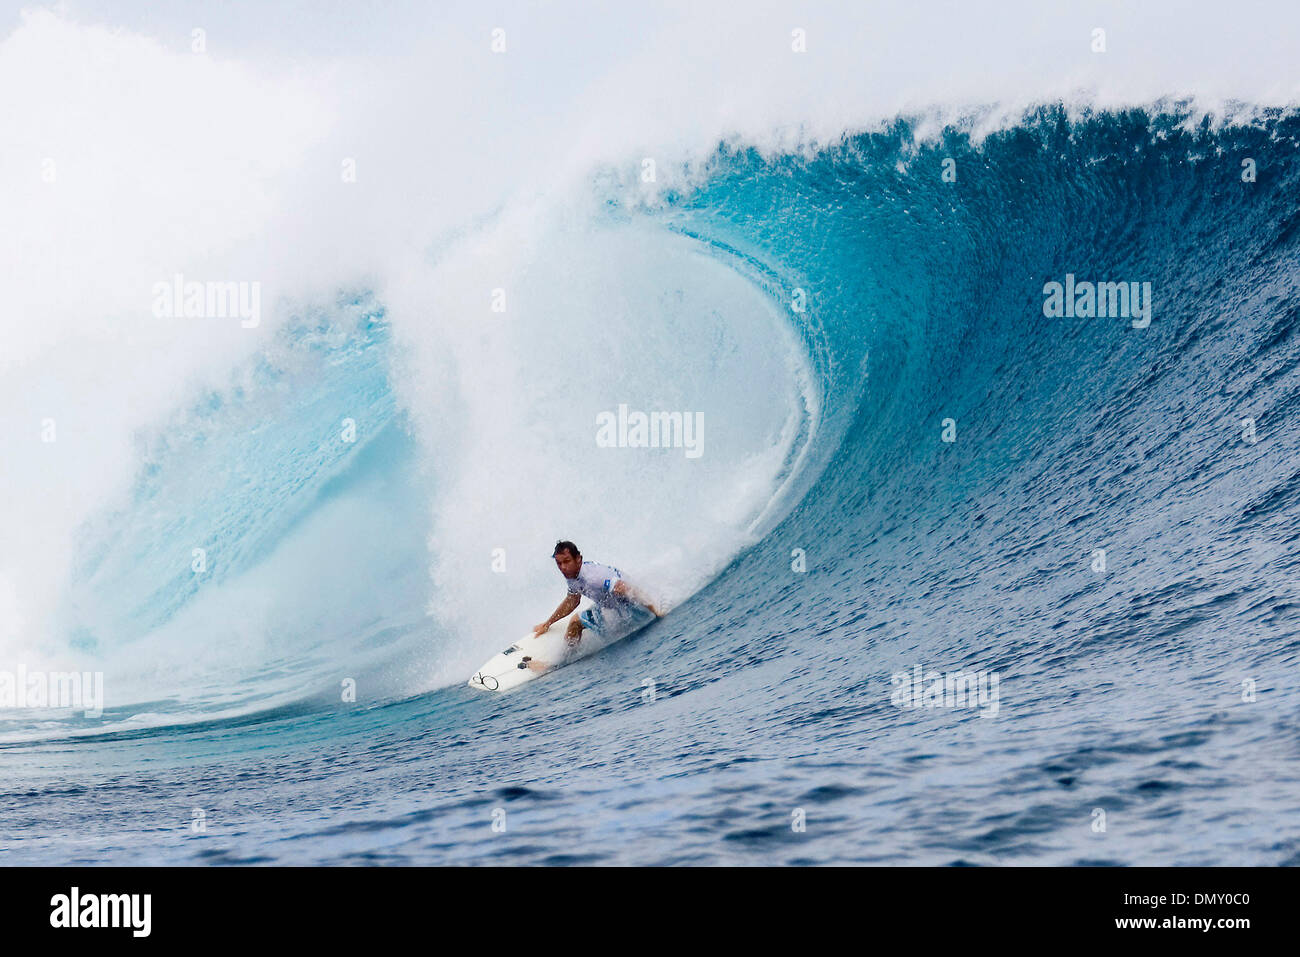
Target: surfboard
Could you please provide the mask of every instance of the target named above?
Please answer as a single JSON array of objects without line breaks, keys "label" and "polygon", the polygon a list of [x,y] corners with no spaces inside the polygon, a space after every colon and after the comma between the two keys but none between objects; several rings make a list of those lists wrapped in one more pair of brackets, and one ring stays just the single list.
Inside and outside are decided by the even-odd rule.
[{"label": "surfboard", "polygon": [[637,628],[625,634],[609,639],[597,635],[589,629],[585,629],[577,648],[570,648],[564,637],[568,619],[567,615],[540,635],[530,632],[482,665],[468,681],[469,687],[482,691],[495,692],[506,692],[553,671],[593,654],[641,629]]}]

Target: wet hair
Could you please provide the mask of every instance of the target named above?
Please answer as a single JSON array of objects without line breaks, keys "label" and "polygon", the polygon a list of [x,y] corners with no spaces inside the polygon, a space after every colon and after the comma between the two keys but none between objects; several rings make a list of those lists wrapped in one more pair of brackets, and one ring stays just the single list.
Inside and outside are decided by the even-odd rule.
[{"label": "wet hair", "polygon": [[565,551],[571,556],[575,558],[580,558],[580,553],[576,545],[571,541],[565,540],[557,541],[552,557],[558,556],[561,551]]}]

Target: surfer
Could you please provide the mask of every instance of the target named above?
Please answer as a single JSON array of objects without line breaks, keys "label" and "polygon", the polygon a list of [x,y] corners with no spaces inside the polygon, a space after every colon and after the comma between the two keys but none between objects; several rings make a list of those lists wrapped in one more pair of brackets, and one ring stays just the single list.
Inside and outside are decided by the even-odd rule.
[{"label": "surfer", "polygon": [[534,627],[534,634],[541,635],[562,618],[573,613],[583,596],[590,598],[594,605],[579,614],[572,614],[566,629],[565,638],[570,648],[577,647],[585,627],[603,637],[620,636],[638,628],[663,614],[652,601],[626,581],[619,570],[611,566],[584,560],[574,542],[563,540],[556,543],[553,555],[556,565],[567,582],[567,595],[550,618]]}]

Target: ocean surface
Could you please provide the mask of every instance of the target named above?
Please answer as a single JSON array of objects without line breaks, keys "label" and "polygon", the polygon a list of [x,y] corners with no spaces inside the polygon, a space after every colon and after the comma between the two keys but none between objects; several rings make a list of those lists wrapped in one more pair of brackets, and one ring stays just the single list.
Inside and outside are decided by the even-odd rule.
[{"label": "ocean surface", "polygon": [[[119,455],[98,460],[76,410],[97,407],[93,349],[57,367],[11,367],[10,380],[58,409],[60,437],[43,460],[27,445],[8,462],[10,489],[0,611],[28,608],[2,636],[0,667],[103,672],[104,710],[0,708],[0,861],[5,864],[1300,865],[1300,557],[1300,119],[1289,109],[1245,109],[1225,123],[1176,102],[1089,111],[1046,102],[991,130],[899,116],[827,142],[785,149],[722,138],[689,179],[646,192],[639,160],[583,177],[530,231],[504,211],[433,241],[424,261],[466,279],[406,287],[358,275],[288,307],[214,375],[170,384],[151,400],[106,406],[132,427]],[[588,558],[617,565],[672,609],[642,632],[506,696],[466,688],[474,668],[551,612],[565,588],[549,557],[557,538],[574,538]],[[596,414],[619,406],[703,413],[703,452],[596,446]],[[1047,284],[1146,283],[1148,316],[1046,315]],[[897,692],[918,674],[981,673],[985,697],[907,707]],[[456,319],[409,315],[413,287]],[[514,311],[493,317],[490,293],[501,285]],[[51,542],[65,561],[46,563],[38,544]],[[502,246],[519,260],[497,271]]]}]

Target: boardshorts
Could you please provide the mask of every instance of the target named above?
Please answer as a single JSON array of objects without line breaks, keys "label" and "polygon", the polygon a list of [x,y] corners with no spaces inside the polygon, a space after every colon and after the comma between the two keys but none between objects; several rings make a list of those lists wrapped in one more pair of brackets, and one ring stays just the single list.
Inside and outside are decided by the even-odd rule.
[{"label": "boardshorts", "polygon": [[654,614],[642,606],[629,602],[622,608],[594,605],[580,613],[579,618],[585,628],[591,630],[603,638],[616,638],[624,636],[644,626],[655,618]]}]

